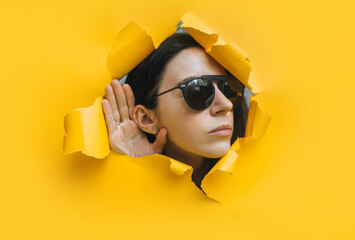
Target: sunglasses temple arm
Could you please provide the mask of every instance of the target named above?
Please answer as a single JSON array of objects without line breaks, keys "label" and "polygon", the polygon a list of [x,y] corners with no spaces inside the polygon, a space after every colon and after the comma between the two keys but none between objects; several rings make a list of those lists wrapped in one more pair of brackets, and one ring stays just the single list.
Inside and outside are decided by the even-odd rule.
[{"label": "sunglasses temple arm", "polygon": [[178,86],[176,87],[175,87],[166,91],[163,92],[155,96],[157,97],[164,94],[169,92],[178,88],[181,88]]},{"label": "sunglasses temple arm", "polygon": [[180,88],[178,85],[177,87],[175,87],[166,91],[163,92],[152,97],[147,100],[149,102],[153,100],[159,96],[169,92],[175,89]]}]

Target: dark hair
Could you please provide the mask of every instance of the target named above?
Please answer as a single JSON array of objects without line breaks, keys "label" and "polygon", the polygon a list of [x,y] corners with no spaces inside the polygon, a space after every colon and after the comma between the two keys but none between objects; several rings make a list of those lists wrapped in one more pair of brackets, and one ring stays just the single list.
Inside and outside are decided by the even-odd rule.
[{"label": "dark hair", "polygon": [[150,109],[154,109],[157,103],[157,99],[154,100],[147,103],[147,99],[157,94],[158,85],[162,78],[162,76],[168,62],[176,55],[181,51],[187,48],[193,47],[197,47],[202,48],[202,46],[195,41],[190,35],[182,33],[176,33],[171,36],[161,43],[159,47],[128,74],[126,81],[131,87],[133,91],[135,96],[135,100],[136,104],[141,104]]},{"label": "dark hair", "polygon": [[[126,79],[126,83],[130,85],[134,93],[135,99],[135,103],[143,105],[149,109],[153,109],[157,106],[157,101],[156,99],[148,103],[147,99],[157,94],[158,87],[165,69],[168,62],[181,51],[188,48],[195,47],[205,49],[187,33],[175,33],[162,42],[158,48],[129,73]],[[241,106],[234,110],[234,132],[231,141],[234,142],[239,137],[243,137],[245,129],[243,118],[242,108]],[[156,138],[152,135],[147,133],[148,140],[152,142]]]}]

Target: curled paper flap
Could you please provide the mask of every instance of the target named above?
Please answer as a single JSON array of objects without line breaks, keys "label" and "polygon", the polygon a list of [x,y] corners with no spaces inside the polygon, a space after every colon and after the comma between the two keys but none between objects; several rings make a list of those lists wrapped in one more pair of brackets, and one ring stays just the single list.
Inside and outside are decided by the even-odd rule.
[{"label": "curled paper flap", "polygon": [[246,86],[251,90],[253,88],[249,85],[248,81],[251,70],[251,65],[249,60],[245,53],[234,43],[224,41],[222,37],[220,36],[214,31],[194,15],[189,12],[182,17],[183,22],[182,26],[200,45],[204,47],[207,53],[226,69],[242,82]]},{"label": "curled paper flap", "polygon": [[232,145],[230,149],[226,155],[221,158],[209,172],[206,176],[213,173],[214,171],[219,170],[229,172],[233,174],[236,166],[236,161],[238,157],[237,151],[239,150],[240,146],[239,141],[240,143],[240,138],[238,138]]},{"label": "curled paper flap", "polygon": [[134,68],[154,51],[160,44],[163,41],[168,37],[173,34],[176,29],[176,25],[169,26],[169,30],[163,32],[158,29],[149,29],[149,33],[147,30],[143,30],[140,26],[133,22],[128,23],[117,35],[107,58],[107,66],[112,78],[120,79]]},{"label": "curled paper flap", "polygon": [[144,29],[147,34],[152,38],[153,44],[155,49],[159,47],[159,46],[164,40],[170,36],[176,31],[176,27],[178,24],[178,22],[175,22],[173,25],[172,22],[167,21],[169,22],[162,22],[157,26],[158,25],[145,24],[143,23],[141,26],[144,24]]},{"label": "curled paper flap", "polygon": [[266,113],[262,111],[256,99],[258,95],[253,95],[255,96],[251,96],[251,98],[248,115],[245,134],[246,137],[252,136],[258,138],[262,138],[271,121],[271,116]]},{"label": "curled paper flap", "polygon": [[271,121],[271,117],[266,113],[262,111],[256,99],[257,94],[256,96],[251,96],[251,100],[248,115],[248,119],[244,138],[238,138],[232,145],[230,149],[226,155],[219,160],[211,170],[207,173],[202,182],[201,185],[202,188],[209,197],[216,200],[220,200],[220,198],[226,199],[225,193],[221,190],[218,182],[228,177],[224,175],[233,175],[236,169],[238,157],[238,151],[243,147],[240,145],[247,146],[246,149],[242,149],[246,152],[256,150],[252,146],[259,140],[262,138]]},{"label": "curled paper flap", "polygon": [[86,108],[82,108],[76,109],[66,115],[64,119],[65,133],[63,144],[63,153],[66,154],[75,152],[80,151],[88,156],[92,156],[98,158],[104,158],[110,153],[110,149],[108,141],[107,131],[104,117],[101,102],[103,97],[98,97],[92,106]]},{"label": "curled paper flap", "polygon": [[153,44],[152,38],[146,34],[146,32],[133,22],[131,22],[123,28],[118,34],[116,38],[109,54],[107,58],[107,66],[112,78],[120,79],[121,78],[137,66],[141,62],[152,52],[156,49]]},{"label": "curled paper flap", "polygon": [[192,169],[192,167],[186,164],[171,158],[170,159],[170,170],[177,175],[182,175],[188,171],[188,170]]},{"label": "curled paper flap", "polygon": [[204,178],[201,183],[201,187],[209,198],[216,200],[222,203],[226,203],[229,201],[234,199],[235,197],[234,193],[236,189],[235,188],[238,184],[236,176],[237,166],[237,161],[246,160],[253,160],[248,157],[254,154],[256,149],[255,147],[258,139],[254,137],[244,137],[236,140],[234,144],[238,147],[234,150],[232,147],[227,154],[222,158],[219,161]]}]

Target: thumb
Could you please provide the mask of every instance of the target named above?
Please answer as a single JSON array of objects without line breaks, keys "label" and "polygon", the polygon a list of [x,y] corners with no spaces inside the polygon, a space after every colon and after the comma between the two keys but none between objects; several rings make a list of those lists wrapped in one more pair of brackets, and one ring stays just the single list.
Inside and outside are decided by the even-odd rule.
[{"label": "thumb", "polygon": [[154,153],[162,153],[163,151],[163,149],[167,141],[167,130],[166,128],[162,128],[158,133],[155,141],[152,145],[152,150],[153,148]]}]

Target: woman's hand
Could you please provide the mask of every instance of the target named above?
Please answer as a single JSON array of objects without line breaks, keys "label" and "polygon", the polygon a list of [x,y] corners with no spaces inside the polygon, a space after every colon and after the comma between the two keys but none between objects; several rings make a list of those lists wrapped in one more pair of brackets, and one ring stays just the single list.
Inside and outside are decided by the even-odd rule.
[{"label": "woman's hand", "polygon": [[111,147],[115,152],[124,154],[135,157],[139,157],[149,155],[156,153],[162,153],[166,141],[167,129],[163,128],[157,133],[155,142],[150,144],[144,132],[139,128],[133,120],[133,109],[135,105],[135,100],[133,92],[131,88],[128,84],[121,85],[118,80],[114,79],[111,83],[105,87],[106,99],[101,100],[109,133],[109,142]]}]

